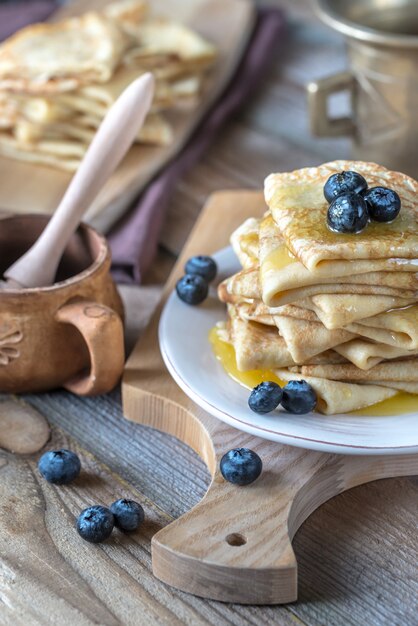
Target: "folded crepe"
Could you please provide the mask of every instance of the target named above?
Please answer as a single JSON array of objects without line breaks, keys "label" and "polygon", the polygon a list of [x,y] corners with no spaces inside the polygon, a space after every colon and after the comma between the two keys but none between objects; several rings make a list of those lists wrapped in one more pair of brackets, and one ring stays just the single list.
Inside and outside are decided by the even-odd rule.
[{"label": "folded crepe", "polygon": [[273,297],[265,297],[266,294],[262,292],[260,281],[260,273],[257,267],[251,267],[235,274],[224,281],[220,285],[218,291],[221,300],[227,302],[233,300],[236,295],[242,298],[261,300],[269,307],[276,307],[286,304],[294,304],[318,294],[343,294],[348,293],[360,295],[364,294],[369,296],[378,295],[389,296],[400,299],[404,302],[416,299],[417,291],[396,288],[383,285],[372,285],[342,282],[317,284],[301,287],[279,292],[274,292]]},{"label": "folded crepe", "polygon": [[[14,125],[13,132],[6,135],[13,136],[22,148],[36,148],[36,143],[42,141],[64,142],[70,139],[75,139],[84,144],[84,154],[102,120],[94,116],[82,115],[75,115],[73,118],[59,122],[46,123],[41,125],[21,118]],[[154,145],[168,145],[172,138],[172,128],[161,114],[152,113],[147,115],[144,124],[138,133],[137,140],[142,143],[150,143]]]},{"label": "folded crepe", "polygon": [[[400,172],[393,172],[376,164],[350,161],[336,161],[317,167],[306,168],[289,173],[271,174],[265,181],[265,199],[286,246],[309,271],[314,272],[326,261],[349,260],[347,261],[398,258],[411,259],[416,261],[418,248],[418,205],[416,201],[418,190],[418,182]],[[384,186],[395,190],[401,198],[402,210],[391,224],[372,222],[361,232],[356,234],[335,234],[328,229],[327,224],[328,203],[323,194],[323,188],[326,181],[330,176],[343,170],[353,170],[363,175],[368,182],[369,187]]]},{"label": "folded crepe", "polygon": [[131,22],[130,26],[125,25],[130,35],[136,39],[138,46],[133,46],[129,52],[129,63],[140,63],[144,60],[154,59],[161,55],[178,61],[185,65],[196,67],[201,66],[206,66],[212,63],[216,55],[216,51],[214,47],[197,33],[191,30],[182,24],[165,18],[152,18],[135,23]]},{"label": "folded crepe", "polygon": [[320,323],[279,315],[274,315],[273,317],[281,336],[284,340],[291,356],[295,363],[304,363],[314,356],[336,346],[348,341],[355,336],[351,333],[342,329],[332,330],[328,330]]},{"label": "folded crepe", "polygon": [[284,367],[294,363],[284,340],[280,335],[276,327],[263,326],[253,322],[245,322],[237,315],[233,308],[229,307],[230,323],[230,333],[232,345],[234,346],[238,370],[242,371],[262,369],[271,369],[277,367]]},{"label": "folded crepe", "polygon": [[[287,246],[284,238],[271,213],[267,213],[258,223],[259,249],[258,253],[261,269],[265,263],[265,271],[277,272],[281,276],[283,283],[278,285],[278,289],[287,289],[303,285],[313,284],[312,281],[336,279],[342,277],[373,272],[398,272],[403,271],[418,272],[418,262],[414,263],[414,259],[399,259],[390,257],[381,259],[370,259],[366,261],[361,259],[346,259],[320,263],[314,272],[308,270]],[[240,235],[245,237],[245,232],[238,228],[231,238],[236,238],[239,246]]]},{"label": "folded crepe", "polygon": [[141,0],[119,0],[104,7],[102,11],[103,15],[112,20],[117,22],[119,26],[128,31],[133,26],[135,27],[147,17],[149,10],[148,2]]},{"label": "folded crepe", "polygon": [[109,79],[130,44],[129,36],[125,33],[111,20],[97,13],[89,12],[81,16],[68,19],[62,22],[31,25],[19,31],[0,46],[0,89],[36,94],[41,93],[52,94],[76,89],[89,82],[105,82]]},{"label": "folded crepe", "polygon": [[[381,381],[373,381],[373,384],[388,387],[414,395],[418,394],[418,382],[401,382],[387,381],[383,380]],[[417,402],[418,404],[418,399]]]},{"label": "folded crepe", "polygon": [[311,376],[333,380],[344,380],[352,382],[378,381],[409,382],[418,383],[418,358],[411,358],[382,362],[367,370],[361,369],[352,364],[343,364],[329,365],[325,364],[317,365],[308,365],[296,366],[291,370],[299,373],[303,376]]},{"label": "folded crepe", "polygon": [[290,317],[313,322],[318,322],[319,320],[315,313],[307,309],[292,305],[285,305],[275,308],[270,308],[260,301],[255,301],[251,302],[243,300],[239,300],[234,303],[234,307],[241,319],[257,322],[261,324],[271,325],[275,325],[274,316],[279,315]]},{"label": "folded crepe", "polygon": [[[369,384],[365,385],[329,380],[312,376],[304,376],[303,379],[312,386],[317,395],[317,405],[316,409],[323,414],[330,415],[349,412],[367,407],[371,405],[376,404],[396,395],[398,393],[395,389],[373,384]],[[284,369],[280,369],[275,371],[276,376],[284,381],[296,380],[300,380],[301,376]]]},{"label": "folded crepe", "polygon": [[355,338],[343,344],[334,347],[335,350],[360,369],[368,370],[384,360],[398,359],[402,357],[406,358],[418,355],[418,350],[408,350],[366,340],[358,338]]},{"label": "folded crepe", "polygon": [[148,4],[140,0],[120,0],[99,10],[52,24],[36,24],[23,29],[0,46],[0,154],[28,162],[46,164],[72,172],[77,168],[95,132],[108,110],[127,86],[145,72],[152,71],[156,80],[155,92],[150,114],[138,135],[137,142],[165,146],[173,141],[173,130],[169,122],[159,113],[167,108],[194,106],[201,91],[204,71],[215,61],[216,53],[214,46],[186,26],[165,18],[148,17]]},{"label": "folded crepe", "polygon": [[[237,366],[240,371],[257,370],[272,370],[278,367],[291,366],[295,364],[284,339],[280,336],[277,327],[264,325],[242,319],[234,306],[228,306],[229,321],[228,325],[223,331],[222,340],[231,344],[234,348]],[[313,355],[307,362],[312,364],[327,363],[346,363],[346,358],[331,350],[326,350],[321,353]]]},{"label": "folded crepe", "polygon": [[[263,300],[271,306],[277,306],[283,299],[283,292],[295,289],[321,284],[351,284],[355,275],[357,285],[366,285],[386,287],[388,295],[391,288],[408,290],[413,293],[418,293],[418,284],[417,263],[400,263],[395,258],[366,261],[362,260],[337,260],[333,262],[323,262],[312,272],[304,266],[287,247],[280,231],[275,223],[270,213],[259,224],[259,246],[260,282]],[[235,249],[239,248],[241,239],[245,242],[245,233],[238,231],[232,236],[235,240]],[[406,271],[399,271],[401,266]]]},{"label": "folded crepe", "polygon": [[373,324],[372,317],[380,313],[393,309],[409,305],[414,301],[393,296],[375,295],[347,294],[318,294],[299,302],[299,306],[307,308],[314,312],[327,329],[331,329],[342,328],[349,324],[369,318],[372,326]]},{"label": "folded crepe", "polygon": [[258,257],[259,245],[259,235],[260,219],[251,217],[244,221],[232,234],[230,238],[231,245],[243,268],[246,269],[257,267],[259,263]]},{"label": "folded crepe", "polygon": [[346,326],[349,331],[378,342],[409,350],[414,350],[418,349],[418,305],[415,305],[394,309],[366,319],[361,320],[355,323]]}]

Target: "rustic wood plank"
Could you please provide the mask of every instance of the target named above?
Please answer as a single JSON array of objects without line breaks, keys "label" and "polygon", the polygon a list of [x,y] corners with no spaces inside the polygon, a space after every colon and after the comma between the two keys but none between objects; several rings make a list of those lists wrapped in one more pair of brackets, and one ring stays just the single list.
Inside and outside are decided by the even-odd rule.
[{"label": "rustic wood plank", "polygon": [[[151,572],[150,539],[155,532],[170,522],[171,518],[141,493],[125,483],[58,429],[54,429],[49,448],[65,447],[76,451],[82,461],[82,472],[77,480],[65,487],[50,485],[39,476],[34,458],[23,459],[4,452],[0,452],[0,473],[2,484],[0,495],[0,558],[1,570],[0,599],[2,603],[1,624],[21,624],[42,625],[46,623],[59,624],[66,620],[72,624],[91,626],[98,623],[108,626],[146,624],[214,624],[225,623],[238,624],[233,607],[204,601],[189,595],[176,592],[156,581]],[[133,498],[141,502],[145,511],[145,522],[138,531],[127,535],[115,530],[109,540],[99,545],[89,544],[80,539],[75,530],[75,519],[82,509],[94,503],[107,505],[119,497]],[[281,623],[289,626],[294,622],[289,612],[283,608]],[[261,619],[255,619],[254,624],[262,624]],[[16,494],[16,482],[20,487]]]},{"label": "rustic wood plank", "polygon": [[[415,540],[416,530],[418,481],[415,477],[381,481],[352,490],[326,503],[304,523],[293,542],[299,566],[299,602],[285,607],[247,607],[215,603],[219,621],[213,623],[298,624],[337,626],[370,624],[374,626],[411,626],[414,622],[418,584],[415,564],[418,559],[418,547]],[[52,424],[58,424],[114,472],[112,482],[119,476],[165,512],[170,518],[179,516],[200,500],[207,487],[209,475],[201,460],[188,448],[175,439],[148,428],[123,420],[117,392],[103,398],[80,399],[63,392],[48,393],[26,398],[46,415]],[[292,611],[296,621],[286,622],[284,611]],[[181,594],[181,598],[192,599],[186,594]]]}]

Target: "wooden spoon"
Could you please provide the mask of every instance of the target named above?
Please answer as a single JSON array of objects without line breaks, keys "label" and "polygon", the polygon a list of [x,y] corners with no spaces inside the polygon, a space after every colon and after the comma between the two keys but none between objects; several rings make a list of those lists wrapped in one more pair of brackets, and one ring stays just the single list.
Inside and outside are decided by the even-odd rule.
[{"label": "wooden spoon", "polygon": [[127,152],[138,133],[150,108],[154,92],[154,77],[149,72],[134,81],[127,87],[109,110],[92,141],[79,167],[58,207],[39,238],[28,251],[3,273],[7,281],[1,281],[0,289],[17,289],[39,287],[53,284],[60,259],[71,237],[77,228],[83,215],[105,183]]}]

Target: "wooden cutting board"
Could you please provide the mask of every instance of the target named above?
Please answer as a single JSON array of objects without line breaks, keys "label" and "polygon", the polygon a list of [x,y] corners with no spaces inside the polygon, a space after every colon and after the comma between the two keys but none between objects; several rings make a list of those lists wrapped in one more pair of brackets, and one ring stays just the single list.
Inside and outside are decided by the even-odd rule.
[{"label": "wooden cutting board", "polygon": [[[134,198],[166,163],[178,153],[213,103],[220,95],[232,76],[239,62],[255,21],[255,11],[251,0],[171,0],[152,0],[150,4],[155,15],[171,17],[188,25],[214,43],[218,51],[218,61],[206,80],[198,105],[192,109],[180,108],[165,114],[173,127],[174,137],[170,146],[134,146],[99,195],[87,213],[85,220],[105,233],[117,220]],[[28,164],[0,156],[0,211],[20,213],[52,213],[58,204],[71,178],[71,174],[45,166]],[[54,20],[82,13],[90,9],[102,7],[111,0],[76,0],[54,14]]]},{"label": "wooden cutting board", "polygon": [[[127,418],[174,435],[192,447],[206,461],[213,478],[205,497],[196,507],[154,535],[152,542],[153,572],[159,579],[179,589],[210,599],[248,604],[271,604],[292,602],[297,599],[297,565],[291,542],[300,525],[317,507],[335,495],[355,486],[382,478],[418,474],[418,455],[402,455],[389,457],[334,455],[282,445],[261,439],[234,429],[213,417],[194,404],[178,387],[166,370],[158,347],[158,325],[162,306],[183,271],[185,260],[195,254],[210,254],[227,245],[230,233],[246,218],[263,214],[264,206],[261,192],[227,191],[211,195],[167,283],[161,304],[127,362],[122,388],[124,413]],[[236,447],[248,447],[256,451],[263,459],[263,473],[253,485],[239,488],[226,482],[219,472],[219,460],[226,451]],[[187,336],[183,343],[187,351]]]}]

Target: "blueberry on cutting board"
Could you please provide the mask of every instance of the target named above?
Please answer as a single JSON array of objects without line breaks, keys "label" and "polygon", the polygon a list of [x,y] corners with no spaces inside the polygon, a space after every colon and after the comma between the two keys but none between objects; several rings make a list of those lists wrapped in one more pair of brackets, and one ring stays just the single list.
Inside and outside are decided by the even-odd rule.
[{"label": "blueberry on cutting board", "polygon": [[78,517],[76,527],[79,534],[83,539],[91,543],[99,543],[107,539],[111,534],[114,527],[114,517],[111,511],[106,507],[99,505],[94,505],[83,510]]},{"label": "blueberry on cutting board", "polygon": [[73,481],[79,475],[81,468],[81,464],[78,456],[72,451],[65,449],[55,450],[45,452],[39,460],[38,465],[39,473],[49,482],[55,484],[67,484]]},{"label": "blueberry on cutting board", "polygon": [[188,274],[199,275],[203,277],[207,282],[211,282],[216,276],[218,268],[216,263],[212,257],[202,255],[198,255],[190,258],[187,262],[185,266],[185,273]]},{"label": "blueberry on cutting board", "polygon": [[247,448],[237,448],[229,451],[223,456],[220,462],[220,469],[223,477],[227,481],[240,486],[248,485],[255,481],[260,476],[262,469],[262,463],[261,459],[257,453]]}]

